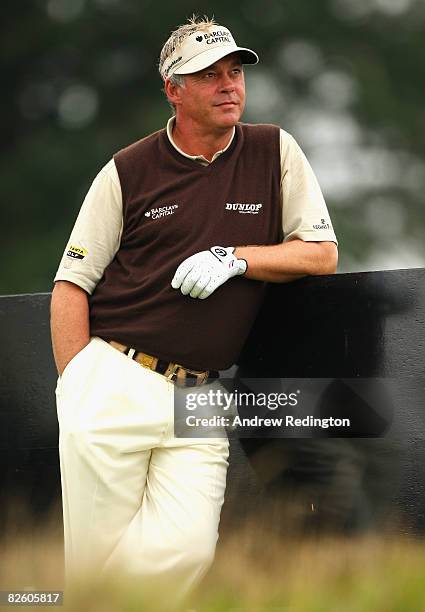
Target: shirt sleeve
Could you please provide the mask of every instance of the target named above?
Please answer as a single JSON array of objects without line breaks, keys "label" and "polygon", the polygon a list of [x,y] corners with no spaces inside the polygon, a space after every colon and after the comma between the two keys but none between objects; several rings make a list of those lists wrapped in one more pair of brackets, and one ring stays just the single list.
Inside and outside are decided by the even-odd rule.
[{"label": "shirt sleeve", "polygon": [[306,157],[295,139],[287,131],[281,130],[280,135],[281,181],[282,219],[284,242],[295,238],[307,241],[331,241],[338,244],[327,208],[317,179]]},{"label": "shirt sleeve", "polygon": [[102,277],[105,269],[113,259],[120,245],[123,227],[122,197],[119,179],[113,158],[99,173],[94,180],[84,200],[55,276],[54,281],[64,280],[72,282],[91,294],[99,281]]}]

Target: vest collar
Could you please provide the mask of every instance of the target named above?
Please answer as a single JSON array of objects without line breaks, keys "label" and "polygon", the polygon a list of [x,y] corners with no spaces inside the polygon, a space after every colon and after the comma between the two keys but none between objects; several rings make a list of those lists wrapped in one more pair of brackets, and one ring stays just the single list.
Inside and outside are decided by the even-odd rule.
[{"label": "vest collar", "polygon": [[168,138],[171,144],[174,148],[177,151],[183,156],[187,158],[195,161],[205,166],[206,166],[215,161],[215,159],[228,150],[233,141],[235,134],[235,127],[233,128],[232,135],[228,143],[225,148],[216,152],[213,157],[211,161],[210,161],[201,155],[197,156],[190,155],[186,153],[177,146],[174,141],[172,136],[172,132],[175,121],[175,116],[172,116],[167,123],[166,130]]}]

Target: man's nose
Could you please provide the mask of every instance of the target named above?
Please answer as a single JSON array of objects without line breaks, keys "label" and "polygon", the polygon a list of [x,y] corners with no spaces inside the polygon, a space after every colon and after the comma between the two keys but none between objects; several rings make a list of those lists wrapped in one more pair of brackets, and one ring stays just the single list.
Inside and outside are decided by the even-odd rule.
[{"label": "man's nose", "polygon": [[223,91],[233,91],[235,88],[234,83],[230,75],[223,75],[220,84],[220,89]]}]

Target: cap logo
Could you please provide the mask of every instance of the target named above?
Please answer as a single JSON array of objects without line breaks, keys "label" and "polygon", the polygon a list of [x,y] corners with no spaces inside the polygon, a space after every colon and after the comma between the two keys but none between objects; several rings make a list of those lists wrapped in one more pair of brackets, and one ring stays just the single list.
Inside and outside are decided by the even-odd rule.
[{"label": "cap logo", "polygon": [[214,31],[210,33],[205,33],[203,37],[206,40],[207,44],[224,43],[231,43],[231,36],[229,31],[225,30],[217,30],[219,31]]},{"label": "cap logo", "polygon": [[164,74],[166,75],[167,77],[172,68],[182,60],[182,56],[179,56],[170,63],[170,64],[166,69]]},{"label": "cap logo", "polygon": [[202,42],[203,39],[202,36],[197,36],[196,39],[198,42]]}]

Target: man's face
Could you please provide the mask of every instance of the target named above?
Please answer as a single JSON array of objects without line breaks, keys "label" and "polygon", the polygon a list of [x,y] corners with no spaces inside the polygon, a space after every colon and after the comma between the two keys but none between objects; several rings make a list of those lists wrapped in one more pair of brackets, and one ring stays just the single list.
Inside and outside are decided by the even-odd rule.
[{"label": "man's face", "polygon": [[231,128],[239,121],[245,106],[245,85],[242,64],[237,52],[225,57],[204,70],[185,76],[185,86],[178,89],[179,100],[176,104],[179,120],[188,120],[213,131]]}]

